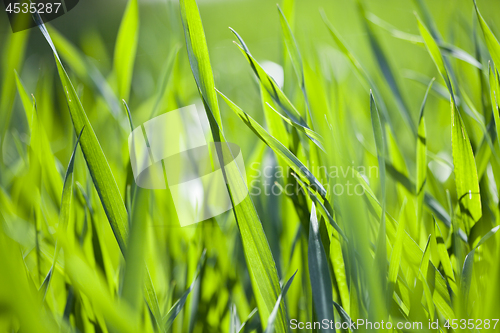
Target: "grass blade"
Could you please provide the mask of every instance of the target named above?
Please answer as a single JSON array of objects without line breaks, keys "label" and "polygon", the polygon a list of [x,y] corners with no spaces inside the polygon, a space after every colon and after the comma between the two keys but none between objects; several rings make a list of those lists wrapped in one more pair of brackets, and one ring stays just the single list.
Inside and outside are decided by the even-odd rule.
[{"label": "grass blade", "polygon": [[184,293],[181,297],[171,308],[163,319],[164,323],[164,327],[165,331],[168,331],[172,324],[174,320],[181,311],[190,293],[194,288],[197,280],[205,264],[206,250],[204,250],[198,263],[198,264],[195,276],[190,286]]},{"label": "grass blade", "polygon": [[461,212],[461,217],[467,234],[482,215],[480,193],[476,166],[474,156],[469,138],[461,116],[455,102],[454,92],[442,57],[438,47],[434,39],[422,22],[417,16],[418,24],[421,34],[424,39],[428,50],[442,77],[445,81],[450,93],[451,97],[452,133],[452,147],[455,177],[458,200]]},{"label": "grass blade", "polygon": [[130,91],[134,65],[138,41],[139,29],[139,17],[138,0],[129,0],[120,26],[116,42],[114,56],[114,69],[116,77],[118,89],[118,94],[120,99],[129,100]]},{"label": "grass blade", "polygon": [[[75,131],[80,131],[84,126],[87,130],[82,135],[80,142],[80,146],[82,151],[95,187],[122,254],[126,253],[126,240],[128,237],[128,215],[122,197],[108,163],[93,129],[74,88],[61,62],[57,52],[48,32],[38,13],[36,17],[39,28],[52,49],[65,95],[71,117]],[[148,278],[145,285],[148,304],[158,323],[161,316],[159,309],[158,301],[150,278]]]},{"label": "grass blade", "polygon": [[284,298],[297,272],[297,269],[295,272],[286,283],[282,289],[282,290],[277,300],[274,308],[269,317],[266,329],[263,333],[270,333],[274,332],[274,325],[280,306],[281,302]]},{"label": "grass blade", "polygon": [[362,17],[364,18],[364,26],[369,38],[371,48],[380,69],[395,98],[397,104],[404,120],[414,135],[417,135],[417,130],[413,121],[409,110],[405,102],[399,87],[388,60],[384,53],[380,44],[377,39],[368,22],[367,16],[363,6],[359,0],[358,2],[358,7]]},{"label": "grass blade", "polygon": [[473,0],[474,5],[478,20],[485,39],[488,50],[496,66],[500,66],[500,44],[497,39],[493,33],[480,13],[477,5],[476,0]]},{"label": "grass blade", "polygon": [[220,96],[225,100],[228,105],[253,132],[280,157],[284,159],[291,168],[298,174],[307,179],[310,184],[322,197],[326,197],[326,191],[323,186],[314,176],[301,161],[277,140],[273,137],[260,125],[251,117],[242,110],[235,104],[219,91],[217,90]]},{"label": "grass blade", "polygon": [[125,241],[127,238],[127,213],[119,190],[108,163],[93,129],[89,121],[77,94],[61,62],[57,52],[45,26],[40,18],[39,28],[54,52],[54,56],[61,81],[65,94],[75,131],[79,132],[84,126],[86,129],[80,141],[82,151],[90,172],[93,181],[109,221],[122,252],[125,252]]},{"label": "grass blade", "polygon": [[[245,198],[237,205],[233,205],[233,210],[240,232],[252,286],[262,324],[267,323],[268,318],[272,311],[280,291],[279,280],[275,262],[258,216],[246,186],[243,182],[243,176],[239,170],[224,167],[220,169],[227,181],[230,198],[241,197]],[[198,8],[195,0],[181,0],[180,3],[182,20],[187,49],[193,75],[204,103],[205,109],[210,125],[214,142],[225,142],[215,86],[209,58],[208,49]],[[282,305],[278,314],[276,331],[281,333],[286,331],[284,306]],[[225,158],[234,156],[223,156],[223,152],[218,150],[216,155],[223,167]]]},{"label": "grass blade", "polygon": [[425,194],[425,186],[427,179],[427,151],[426,132],[424,112],[427,99],[430,90],[434,81],[434,77],[430,82],[428,86],[421,106],[418,127],[417,150],[417,154],[416,158],[417,164],[416,190],[417,200],[417,224],[420,224],[423,212],[423,205]]},{"label": "grass blade", "polygon": [[[71,218],[71,213],[74,183],[74,174],[73,176],[75,158],[78,145],[81,137],[85,128],[83,128],[77,138],[65,175],[62,196],[59,222],[57,234],[57,238],[62,237],[66,237],[66,230]],[[45,299],[50,283],[61,247],[59,242],[56,241],[56,247],[52,265],[42,285],[41,290],[43,290],[43,298]]]},{"label": "grass blade", "polygon": [[[313,296],[313,301],[316,313],[317,313],[318,321],[328,320],[328,322],[335,322],[333,313],[332,284],[327,260],[319,233],[319,227],[316,215],[316,210],[313,202],[311,209],[311,215],[308,246],[308,260],[310,280]],[[334,330],[328,329],[322,329],[322,332],[334,332]]]}]

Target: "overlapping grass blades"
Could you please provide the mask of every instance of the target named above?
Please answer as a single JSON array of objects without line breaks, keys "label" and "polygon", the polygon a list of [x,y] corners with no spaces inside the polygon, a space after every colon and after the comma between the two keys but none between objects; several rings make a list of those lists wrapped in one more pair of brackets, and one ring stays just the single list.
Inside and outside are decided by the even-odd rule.
[{"label": "overlapping grass blades", "polygon": [[452,132],[452,140],[454,168],[458,199],[462,221],[468,233],[474,224],[482,217],[480,193],[476,165],[473,152],[465,126],[459,111],[456,105],[454,90],[441,54],[437,45],[433,37],[421,21],[417,18],[420,31],[431,56],[448,88],[451,98]]},{"label": "overlapping grass blades", "polygon": [[[275,263],[260,221],[250,196],[246,196],[241,203],[233,207],[234,214],[239,228],[253,290],[259,311],[260,320],[265,325],[273,310],[274,305],[280,293],[279,282]],[[181,13],[187,49],[193,75],[197,84],[210,124],[214,141],[224,142],[225,140],[222,130],[222,124],[207,46],[199,12],[195,0],[181,0]],[[228,187],[231,197],[237,192],[248,191],[242,180],[243,176],[238,170],[232,174],[224,171],[225,167],[221,167],[225,178],[231,179]],[[280,305],[275,326],[277,332],[286,332],[284,305]],[[224,166],[227,156],[222,156],[221,150],[214,153]]]},{"label": "overlapping grass blades", "polygon": [[[97,138],[74,88],[63,66],[48,32],[40,17],[37,14],[38,26],[52,49],[58,70],[60,79],[64,90],[69,110],[75,131],[78,131],[85,127],[86,131],[82,135],[80,141],[80,145],[94,184],[122,254],[126,252],[126,243],[128,236],[128,221],[127,212],[122,197],[108,163]],[[152,284],[150,279],[145,279],[145,285],[146,291],[145,295],[149,306],[157,322],[160,315],[158,303],[154,293]]]}]

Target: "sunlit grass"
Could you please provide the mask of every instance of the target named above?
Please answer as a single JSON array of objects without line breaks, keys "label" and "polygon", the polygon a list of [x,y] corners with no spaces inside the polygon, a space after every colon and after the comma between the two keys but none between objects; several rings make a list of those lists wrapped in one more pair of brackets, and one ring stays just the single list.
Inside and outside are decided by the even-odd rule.
[{"label": "sunlit grass", "polygon": [[[406,4],[414,12],[411,34],[372,14],[369,2],[355,4],[362,31],[360,39],[367,51],[360,55],[351,36],[345,36],[330,12],[319,8],[313,18],[301,13],[294,0],[287,0],[276,8],[275,23],[282,39],[273,41],[282,49],[283,86],[261,56],[254,55],[250,36],[228,28],[227,40],[217,41],[234,50],[227,62],[239,66],[237,74],[217,71],[224,65],[214,61],[205,34],[212,26],[202,24],[203,9],[193,0],[181,0],[178,6],[168,3],[169,13],[179,18],[178,27],[171,30],[168,56],[144,56],[144,48],[140,0],[129,0],[123,15],[112,54],[98,47],[104,38],[94,31],[81,33],[101,51],[102,63],[87,55],[79,43],[70,40],[49,24],[8,36],[1,47],[0,132],[0,332],[288,332],[293,321],[347,323],[359,320],[423,323],[422,331],[437,331],[428,324],[437,321],[442,332],[452,332],[451,320],[473,319],[474,329],[467,324],[463,331],[472,331],[499,317],[499,248],[498,235],[500,172],[500,79],[500,45],[495,35],[495,24],[482,17],[491,4],[470,2],[467,7],[474,16],[444,32],[422,0]],[[170,191],[141,189],[135,185],[128,150],[128,136],[135,127],[157,115],[192,104],[203,107],[209,122],[207,141],[239,143],[245,156],[246,174],[224,167],[230,195],[250,194],[230,211],[192,226],[181,228]],[[43,63],[43,72],[28,71],[30,36],[50,46],[50,65]],[[317,42],[304,25],[308,22],[330,38]],[[415,51],[411,68],[400,67],[406,48]],[[211,162],[232,160],[225,150],[213,150]],[[387,47],[387,40],[398,39],[404,49]],[[336,331],[304,328],[298,331]]]}]

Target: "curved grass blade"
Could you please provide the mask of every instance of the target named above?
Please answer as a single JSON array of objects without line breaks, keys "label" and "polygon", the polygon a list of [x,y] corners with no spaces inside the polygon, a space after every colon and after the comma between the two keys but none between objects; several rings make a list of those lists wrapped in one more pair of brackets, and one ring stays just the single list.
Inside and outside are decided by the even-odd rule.
[{"label": "curved grass blade", "polygon": [[294,173],[292,173],[292,175],[297,181],[301,187],[307,191],[311,199],[319,208],[320,213],[325,217],[337,232],[341,235],[343,239],[347,242],[348,240],[346,236],[343,231],[333,218],[329,212],[323,204],[317,197],[300,178]]},{"label": "curved grass blade", "polygon": [[[241,236],[246,261],[254,294],[262,324],[266,324],[280,291],[279,280],[276,265],[274,260],[261,223],[247,188],[243,182],[244,176],[240,171],[223,167],[222,172],[227,182],[231,201],[234,195],[239,194],[245,198],[237,205],[233,205],[233,211]],[[225,142],[219,109],[205,36],[198,8],[195,0],[180,0],[181,15],[191,69],[201,95],[209,121],[214,141],[219,142]],[[286,332],[286,317],[284,305],[282,305],[278,315],[277,332]],[[221,165],[225,165],[223,153],[219,148],[216,154]]]},{"label": "curved grass blade", "polygon": [[432,59],[436,66],[440,74],[445,82],[454,104],[456,105],[454,93],[448,73],[446,68],[445,63],[442,57],[438,46],[431,34],[427,29],[418,16],[417,17],[417,21],[420,33],[430,54]]},{"label": "curved grass blade", "polygon": [[499,114],[500,110],[498,104],[498,97],[500,96],[500,92],[497,88],[499,87],[497,78],[495,74],[495,70],[494,65],[489,62],[489,75],[490,95],[491,103],[493,111],[494,117],[495,126],[497,134],[496,136],[498,145],[500,145],[500,116]]},{"label": "curved grass blade", "polygon": [[[234,29],[230,28],[230,29],[237,38],[241,45],[235,43],[240,49],[247,59],[251,66],[254,73],[265,88],[266,90],[280,107],[282,108],[290,119],[301,124],[305,124],[299,112],[286,96],[272,77],[265,72],[264,70],[253,57],[250,52],[246,44],[242,38]],[[295,117],[299,117],[298,119]]]},{"label": "curved grass blade", "polygon": [[[78,136],[68,165],[64,179],[59,222],[57,234],[57,238],[62,237],[66,237],[66,229],[70,221],[74,183],[74,178],[73,174],[75,157],[76,157],[76,151],[81,137],[85,128],[84,126]],[[40,289],[43,291],[43,299],[45,299],[52,277],[59,253],[61,248],[60,243],[56,241],[56,247],[52,265]]]},{"label": "curved grass blade", "polygon": [[[399,30],[387,22],[372,13],[367,13],[367,20],[380,27],[388,32],[394,37],[399,39],[408,41],[412,43],[424,44],[424,40],[421,36],[412,34]],[[437,43],[442,53],[463,61],[479,69],[483,68],[481,63],[473,56],[464,50],[451,44],[448,44],[442,41],[438,41]]]},{"label": "curved grass blade", "polygon": [[205,263],[206,254],[206,250],[204,250],[199,260],[195,276],[190,286],[184,293],[181,297],[171,308],[163,319],[164,325],[164,331],[168,331],[172,324],[174,320],[181,311],[190,293],[194,288],[196,283]]},{"label": "curved grass blade", "polygon": [[139,31],[139,17],[138,0],[129,0],[120,26],[116,42],[114,56],[114,69],[117,81],[119,98],[127,100],[129,99],[130,90],[132,79],[134,65],[137,48]]},{"label": "curved grass blade", "polygon": [[254,332],[260,329],[261,327],[260,319],[257,308],[255,308],[248,316],[246,320],[241,326],[238,332],[239,333],[247,333]]},{"label": "curved grass blade", "polygon": [[273,333],[274,331],[274,325],[280,306],[280,304],[282,300],[285,296],[297,272],[297,269],[294,273],[286,283],[277,299],[276,304],[271,313],[269,317],[266,329],[263,333]]},{"label": "curved grass blade", "polygon": [[104,209],[121,250],[125,252],[125,241],[127,238],[127,213],[121,195],[106,158],[75,90],[63,66],[53,43],[43,22],[39,19],[39,28],[54,52],[54,56],[61,81],[65,94],[75,131],[80,131],[84,126],[88,129],[83,133],[80,143],[81,148],[95,186]]},{"label": "curved grass blade", "polygon": [[388,60],[384,53],[380,44],[377,39],[368,22],[367,16],[362,3],[358,0],[358,8],[362,17],[364,18],[364,26],[368,36],[371,48],[380,69],[395,98],[396,103],[400,110],[402,116],[408,126],[415,136],[417,135],[417,130],[413,121],[409,110],[406,104]]},{"label": "curved grass blade", "polygon": [[323,140],[322,136],[314,131],[307,127],[294,122],[280,113],[268,103],[265,104],[276,113],[287,123],[291,126],[304,133],[312,140],[314,140],[317,146],[324,152],[325,152],[325,150],[323,144]]},{"label": "curved grass blade", "polygon": [[353,324],[355,323],[350,317],[343,307],[334,301],[333,302],[333,303],[336,309],[339,314],[342,321],[342,323],[346,323],[347,325],[347,327],[357,327]]},{"label": "curved grass blade", "polygon": [[[126,240],[128,237],[128,215],[122,197],[103,151],[75,90],[61,62],[56,49],[44,24],[37,12],[34,18],[39,28],[52,49],[63,88],[65,92],[67,102],[75,131],[81,130],[84,126],[87,130],[82,135],[80,142],[80,146],[82,151],[95,187],[122,254],[126,253]],[[150,276],[145,282],[146,293],[146,299],[157,323],[161,317],[157,298],[152,283]]]},{"label": "curved grass blade", "polygon": [[417,18],[419,29],[429,52],[448,88],[451,96],[452,136],[452,149],[457,193],[461,214],[461,218],[467,234],[482,215],[480,193],[476,166],[473,151],[463,121],[456,105],[453,89],[444,62],[437,45],[434,39],[422,22]]},{"label": "curved grass blade", "polygon": [[[271,76],[267,74],[264,70],[253,57],[240,35],[234,30],[230,28],[242,45],[235,43],[240,49],[247,59],[260,82],[262,86],[272,98],[284,111],[285,115],[278,113],[283,117],[287,118],[299,128],[305,128],[309,129],[305,121],[301,116],[299,112],[286,96],[278,85]],[[322,150],[325,151],[319,139],[314,136],[309,136],[306,131],[306,136]]]},{"label": "curved grass blade", "polygon": [[251,117],[242,110],[235,104],[219,91],[217,90],[220,96],[225,100],[228,105],[259,138],[267,145],[279,156],[285,160],[296,173],[302,176],[309,181],[310,185],[324,198],[326,195],[326,191],[323,186],[314,176],[301,161],[277,140],[273,137],[260,125]]},{"label": "curved grass blade", "polygon": [[305,83],[304,71],[302,58],[296,41],[290,26],[286,18],[279,5],[277,5],[280,16],[280,20],[282,31],[284,38],[286,49],[289,55],[298,80],[301,89],[305,100],[307,114],[312,127],[314,128],[310,105]]},{"label": "curved grass blade", "polygon": [[[318,321],[328,320],[328,322],[334,321],[332,291],[332,284],[326,255],[321,240],[319,233],[319,227],[316,215],[316,209],[313,202],[311,209],[311,214],[309,235],[308,248],[308,261],[310,281],[312,290],[313,302],[318,319]],[[323,329],[322,332],[334,332],[334,330],[328,329]]]},{"label": "curved grass blade", "polygon": [[480,24],[486,43],[486,45],[494,62],[497,67],[500,66],[500,44],[497,39],[493,33],[480,13],[475,0],[473,0],[474,5],[478,20]]},{"label": "curved grass blade", "polygon": [[472,279],[472,272],[473,268],[475,251],[477,250],[477,248],[483,244],[497,232],[500,228],[500,226],[497,226],[492,229],[484,236],[481,239],[474,248],[473,250],[468,253],[465,259],[462,272],[462,276],[461,287],[463,295],[465,298],[465,304],[467,304],[467,300]]}]

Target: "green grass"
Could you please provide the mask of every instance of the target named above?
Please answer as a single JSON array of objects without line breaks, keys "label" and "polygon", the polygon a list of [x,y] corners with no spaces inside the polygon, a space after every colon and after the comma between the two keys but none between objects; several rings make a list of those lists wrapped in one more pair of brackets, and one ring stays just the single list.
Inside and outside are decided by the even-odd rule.
[{"label": "green grass", "polygon": [[[221,2],[197,4],[195,0],[150,4],[130,0],[117,17],[101,23],[115,33],[100,33],[93,22],[84,22],[77,38],[64,30],[72,25],[69,14],[40,28],[0,37],[0,332],[289,332],[292,319],[302,323],[327,320],[345,324],[359,319],[382,322],[422,322],[424,332],[477,332],[468,328],[448,329],[447,320],[490,320],[499,318],[500,243],[498,237],[500,173],[500,46],[494,14],[499,5],[489,1],[425,2],[348,1],[343,4],[286,0],[274,8],[263,2]],[[222,169],[232,201],[249,194],[230,211],[192,226],[181,228],[170,190],[146,190],[135,185],[128,150],[128,136],[135,127],[158,115],[192,104],[203,107],[209,123],[206,134],[207,141],[238,143],[245,158],[246,174],[232,164]],[[211,153],[212,163],[224,164],[235,158],[229,150],[215,148]],[[283,68],[284,83],[269,65],[271,59]],[[342,330],[305,328],[297,331],[329,332]],[[428,322],[438,320],[439,330],[429,329]],[[227,22],[234,28],[219,27]]]}]

